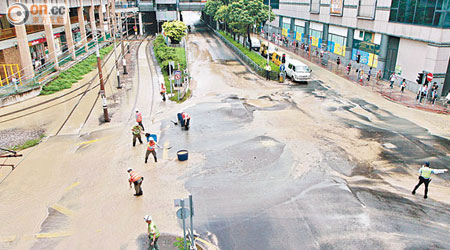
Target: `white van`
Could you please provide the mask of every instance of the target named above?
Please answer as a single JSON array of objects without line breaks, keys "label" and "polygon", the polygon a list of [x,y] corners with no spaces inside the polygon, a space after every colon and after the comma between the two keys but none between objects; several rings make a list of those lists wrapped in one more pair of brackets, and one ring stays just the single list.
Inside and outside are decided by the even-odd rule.
[{"label": "white van", "polygon": [[286,67],[285,69],[287,77],[288,77],[293,81],[306,81],[310,79],[311,75],[311,71],[307,65],[297,60],[288,60],[286,63]]},{"label": "white van", "polygon": [[[260,49],[261,44],[259,39],[258,39],[254,37],[250,37],[252,45],[252,48],[250,49],[257,51],[261,50]],[[246,46],[248,47],[249,45],[248,40],[246,40]]]}]

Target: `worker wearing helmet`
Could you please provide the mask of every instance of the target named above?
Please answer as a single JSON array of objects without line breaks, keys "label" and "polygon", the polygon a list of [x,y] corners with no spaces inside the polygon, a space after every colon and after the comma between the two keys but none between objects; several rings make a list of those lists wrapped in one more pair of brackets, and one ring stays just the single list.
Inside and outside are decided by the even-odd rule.
[{"label": "worker wearing helmet", "polygon": [[149,139],[145,156],[145,163],[147,163],[148,158],[150,154],[152,154],[154,158],[156,164],[157,161],[156,148],[157,147],[161,148],[160,147],[155,141],[153,137],[149,137],[148,139]]},{"label": "worker wearing helmet", "polygon": [[156,226],[152,220],[152,218],[150,215],[146,215],[144,218],[146,222],[148,225],[148,236],[150,241],[150,245],[152,248],[153,249],[159,250],[158,241],[158,239],[160,235],[159,229]]},{"label": "worker wearing helmet", "polygon": [[130,189],[133,182],[135,190],[136,193],[133,195],[135,196],[139,196],[143,195],[143,192],[141,188],[141,185],[143,181],[143,178],[130,168],[128,168],[127,171],[129,174],[129,179]]},{"label": "worker wearing helmet", "polygon": [[140,113],[138,109],[135,110],[136,114],[136,121],[142,128],[144,131],[144,127],[142,121],[143,120],[141,112]]},{"label": "worker wearing helmet", "polygon": [[141,138],[141,134],[143,134],[143,128],[138,124],[137,124],[131,129],[133,136],[132,144],[134,148],[136,144],[136,139],[139,140],[140,143],[143,144],[143,142]]},{"label": "worker wearing helmet", "polygon": [[428,186],[431,181],[431,174],[437,174],[444,173],[449,170],[445,169],[432,169],[428,166],[430,166],[430,163],[429,162],[425,162],[425,163],[419,170],[420,175],[419,178],[419,183],[417,184],[412,192],[413,195],[415,195],[415,193],[419,186],[423,183],[425,184],[425,188],[424,199],[428,198],[427,197],[428,190]]}]

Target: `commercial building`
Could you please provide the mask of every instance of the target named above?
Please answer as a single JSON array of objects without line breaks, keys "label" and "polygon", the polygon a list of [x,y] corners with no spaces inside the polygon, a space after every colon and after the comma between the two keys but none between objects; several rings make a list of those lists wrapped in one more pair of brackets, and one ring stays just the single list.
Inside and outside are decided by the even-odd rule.
[{"label": "commercial building", "polygon": [[[9,83],[12,77],[27,79],[34,77],[39,71],[46,70],[42,65],[46,65],[55,70],[68,59],[74,59],[93,46],[92,35],[92,29],[100,32],[100,41],[107,39],[114,33],[112,29],[122,23],[122,26],[132,30],[136,25],[136,19],[132,25],[125,25],[126,16],[122,14],[132,11],[137,12],[137,8],[129,5],[128,1],[102,0],[2,0],[0,4],[0,79],[1,87]],[[9,22],[7,18],[9,7],[17,2],[22,3],[28,6],[32,4],[51,4],[65,7],[68,11],[60,18],[64,18],[64,23],[49,22],[45,24],[22,24],[14,25]],[[48,14],[44,18],[52,19]]]},{"label": "commercial building", "polygon": [[[415,91],[418,87],[416,80],[419,72],[432,73],[434,77],[432,83],[436,82],[439,86],[439,93],[446,95],[450,90],[450,67],[449,63],[450,47],[450,0],[289,0],[279,2],[278,8],[273,8],[277,18],[271,23],[270,33],[274,32],[286,37],[291,43],[295,40],[300,43],[309,44],[312,49],[316,48],[328,51],[332,58],[340,57],[344,63],[352,62],[354,66],[365,68],[366,73],[369,66],[374,68],[373,72],[381,70],[386,80],[394,72],[402,79],[406,79],[410,90]],[[359,54],[360,61],[359,65],[355,62]]]}]

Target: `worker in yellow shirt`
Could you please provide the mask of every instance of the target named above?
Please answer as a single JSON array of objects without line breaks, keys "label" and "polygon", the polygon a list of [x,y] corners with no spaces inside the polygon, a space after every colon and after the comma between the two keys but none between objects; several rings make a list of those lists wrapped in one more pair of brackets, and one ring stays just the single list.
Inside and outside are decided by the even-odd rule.
[{"label": "worker in yellow shirt", "polygon": [[423,182],[425,184],[425,188],[424,199],[428,198],[427,197],[428,190],[428,186],[431,181],[431,174],[437,174],[444,173],[448,171],[447,169],[431,169],[430,166],[429,168],[430,164],[429,162],[425,162],[425,163],[419,170],[420,175],[419,178],[419,182],[415,187],[412,192],[412,193],[414,196],[416,191]]},{"label": "worker in yellow shirt", "polygon": [[159,250],[158,241],[159,236],[160,238],[160,233],[154,222],[153,223],[152,218],[150,215],[146,215],[144,218],[146,222],[148,225],[148,237],[150,241],[150,247],[152,247],[148,249],[152,249]]}]

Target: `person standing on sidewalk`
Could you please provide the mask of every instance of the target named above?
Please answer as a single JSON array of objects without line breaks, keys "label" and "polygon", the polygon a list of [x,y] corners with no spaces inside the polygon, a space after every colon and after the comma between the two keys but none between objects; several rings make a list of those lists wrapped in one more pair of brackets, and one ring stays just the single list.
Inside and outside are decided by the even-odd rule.
[{"label": "person standing on sidewalk", "polygon": [[380,81],[382,77],[382,72],[380,69],[377,73],[376,78],[377,84],[378,82],[379,81]]},{"label": "person standing on sidewalk", "polygon": [[143,133],[143,131],[142,127],[138,124],[137,124],[130,130],[132,130],[133,138],[133,146],[134,148],[136,144],[136,140],[137,138],[142,145],[143,143],[141,138],[141,134]]},{"label": "person standing on sidewalk", "polygon": [[155,141],[153,137],[150,137],[149,140],[147,147],[146,153],[145,156],[145,163],[147,163],[149,155],[152,154],[154,158],[156,164],[157,160],[156,147],[157,145],[160,149],[160,147]]},{"label": "person standing on sidewalk", "polygon": [[340,66],[341,60],[339,56],[338,56],[336,60],[337,68],[338,70],[339,68],[339,64]]},{"label": "person standing on sidewalk", "polygon": [[431,174],[437,174],[444,173],[448,171],[447,169],[432,169],[428,166],[430,166],[430,163],[429,162],[425,162],[425,163],[419,170],[420,175],[419,178],[419,182],[415,187],[412,192],[413,195],[415,195],[416,191],[423,182],[425,184],[425,188],[424,199],[427,199],[428,187],[428,186],[431,181]]},{"label": "person standing on sidewalk", "polygon": [[364,82],[364,71],[362,68],[359,72],[360,76],[359,74],[360,79],[359,77],[359,81],[363,86]]},{"label": "person standing on sidewalk", "polygon": [[350,61],[347,66],[347,75],[349,75],[351,71],[352,66]]},{"label": "person standing on sidewalk", "polygon": [[152,249],[159,250],[158,240],[160,236],[160,232],[153,221],[152,222],[152,218],[150,215],[146,215],[144,218],[144,219],[148,225],[148,237],[150,241],[150,247],[152,247],[148,249],[154,250]]},{"label": "person standing on sidewalk", "polygon": [[266,80],[270,80],[270,76],[271,68],[269,64],[267,63],[265,67],[266,73]]},{"label": "person standing on sidewalk", "polygon": [[145,130],[143,125],[142,120],[143,120],[142,115],[139,111],[140,110],[136,109],[136,122],[141,126],[143,130]]},{"label": "person standing on sidewalk", "polygon": [[406,89],[406,79],[403,79],[401,86],[401,91],[403,94],[405,87]]},{"label": "person standing on sidewalk", "polygon": [[163,81],[161,84],[161,88],[160,93],[162,97],[162,99],[165,103],[166,99],[166,89],[165,84]]},{"label": "person standing on sidewalk", "polygon": [[135,192],[134,196],[139,196],[143,195],[143,190],[142,192],[141,185],[142,183],[144,178],[136,173],[136,172],[131,169],[133,168],[128,168],[127,172],[129,173],[129,184],[131,189],[132,184],[134,184]]},{"label": "person standing on sidewalk", "polygon": [[394,85],[396,78],[394,71],[391,75],[389,81],[390,79],[390,88],[392,89]]}]

